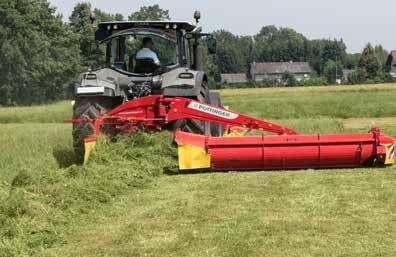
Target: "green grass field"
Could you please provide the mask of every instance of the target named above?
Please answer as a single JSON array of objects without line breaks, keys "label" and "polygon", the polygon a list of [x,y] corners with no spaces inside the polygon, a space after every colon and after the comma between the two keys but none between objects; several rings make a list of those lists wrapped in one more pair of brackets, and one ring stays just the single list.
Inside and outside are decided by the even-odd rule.
[{"label": "green grass field", "polygon": [[[72,108],[69,101],[46,106],[0,109],[0,257],[25,256],[157,256],[390,256],[396,256],[396,167],[286,172],[212,173],[181,173],[177,171],[176,152],[173,147],[170,133],[154,134],[139,134],[132,138],[121,138],[114,144],[100,142],[88,165],[82,167],[74,164],[71,137],[71,125],[60,122],[70,117]],[[287,125],[302,133],[363,132],[374,126],[380,126],[384,132],[396,138],[396,85],[376,85],[371,88],[366,86],[324,87],[293,89],[257,89],[221,91],[223,104],[234,110]]]}]

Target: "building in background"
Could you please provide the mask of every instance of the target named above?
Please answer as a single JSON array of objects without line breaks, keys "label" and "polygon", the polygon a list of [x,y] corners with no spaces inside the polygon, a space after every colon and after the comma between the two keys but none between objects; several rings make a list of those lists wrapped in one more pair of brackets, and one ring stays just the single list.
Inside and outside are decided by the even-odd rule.
[{"label": "building in background", "polygon": [[396,50],[393,50],[389,55],[387,61],[386,65],[387,65],[391,76],[396,79]]},{"label": "building in background", "polygon": [[221,83],[228,84],[238,84],[247,83],[247,75],[243,73],[229,73],[225,74],[221,74]]},{"label": "building in background", "polygon": [[285,74],[290,74],[294,76],[297,81],[301,81],[310,77],[313,71],[309,64],[306,62],[267,62],[263,63],[253,63],[250,68],[250,73],[251,79],[258,82],[268,80],[281,82],[282,76]]}]

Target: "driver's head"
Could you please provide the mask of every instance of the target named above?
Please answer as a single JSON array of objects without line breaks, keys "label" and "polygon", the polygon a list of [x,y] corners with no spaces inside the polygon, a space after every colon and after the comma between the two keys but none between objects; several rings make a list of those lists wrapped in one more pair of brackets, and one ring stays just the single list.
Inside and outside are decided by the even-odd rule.
[{"label": "driver's head", "polygon": [[151,48],[153,47],[153,43],[152,38],[148,37],[144,37],[146,38],[143,38],[143,47],[146,48],[152,49]]}]

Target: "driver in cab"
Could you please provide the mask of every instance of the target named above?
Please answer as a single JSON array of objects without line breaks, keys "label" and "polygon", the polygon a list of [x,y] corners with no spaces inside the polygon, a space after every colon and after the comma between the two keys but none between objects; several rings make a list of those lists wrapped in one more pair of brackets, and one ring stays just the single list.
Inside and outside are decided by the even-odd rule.
[{"label": "driver in cab", "polygon": [[160,65],[160,62],[156,53],[152,50],[153,46],[153,43],[152,38],[148,37],[144,37],[146,38],[143,38],[143,48],[138,51],[136,55],[136,60],[148,59],[152,59],[153,61],[156,65]]}]

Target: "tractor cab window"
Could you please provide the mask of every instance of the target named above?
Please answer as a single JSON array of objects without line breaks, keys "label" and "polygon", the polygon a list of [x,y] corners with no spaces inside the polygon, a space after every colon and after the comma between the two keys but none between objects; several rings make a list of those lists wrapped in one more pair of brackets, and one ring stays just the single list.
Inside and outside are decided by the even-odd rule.
[{"label": "tractor cab window", "polygon": [[112,66],[132,73],[150,73],[157,67],[170,67],[178,65],[177,46],[176,41],[168,38],[150,34],[129,34],[111,39],[108,43],[108,60]]}]

